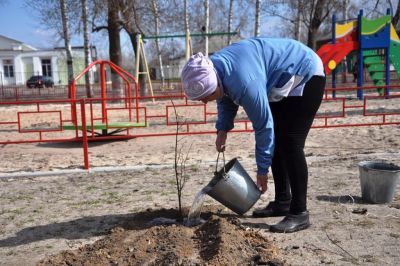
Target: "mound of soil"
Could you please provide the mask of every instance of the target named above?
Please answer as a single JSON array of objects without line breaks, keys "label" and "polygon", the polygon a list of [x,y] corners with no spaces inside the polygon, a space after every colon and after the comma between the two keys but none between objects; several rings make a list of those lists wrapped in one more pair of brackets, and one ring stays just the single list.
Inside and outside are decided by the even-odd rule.
[{"label": "mound of soil", "polygon": [[[64,251],[59,254],[48,257],[38,263],[38,265],[205,265],[284,265],[278,256],[277,249],[271,241],[252,229],[244,227],[237,218],[219,213],[209,212],[201,214],[205,222],[193,227],[187,227],[179,223],[170,223],[178,217],[178,212],[174,209],[153,211],[149,210],[136,214],[132,220],[112,229],[108,235],[92,244],[85,245],[76,250]],[[165,220],[165,223],[153,222]]]}]

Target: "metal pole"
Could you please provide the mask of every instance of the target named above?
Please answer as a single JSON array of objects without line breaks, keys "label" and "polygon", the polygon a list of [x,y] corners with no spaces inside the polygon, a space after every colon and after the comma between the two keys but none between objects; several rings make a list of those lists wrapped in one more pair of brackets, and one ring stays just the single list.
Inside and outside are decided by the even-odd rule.
[{"label": "metal pole", "polygon": [[[363,54],[362,35],[362,27],[361,23],[362,23],[363,10],[360,10],[357,20],[358,36],[359,47],[358,54],[358,66],[357,83],[357,87],[362,87],[363,85],[364,72],[363,67]],[[357,96],[360,100],[363,99],[363,90],[358,88],[357,92]]]},{"label": "metal pole", "polygon": [[[336,43],[336,16],[337,15],[333,14],[332,19],[332,44],[335,45]],[[332,93],[332,97],[335,98],[336,98],[336,89],[335,91],[336,85],[336,66],[332,71],[332,89],[333,87]]]},{"label": "metal pole", "polygon": [[82,129],[82,141],[84,160],[84,169],[88,170],[89,168],[89,164],[88,145],[87,131],[86,122],[85,101],[85,99],[81,99],[80,101],[81,111]]},{"label": "metal pole", "polygon": [[[196,37],[215,36],[222,36],[229,35],[231,36],[236,35],[239,33],[237,32],[212,32],[208,33],[191,33],[190,36],[192,37]],[[184,34],[179,34],[165,35],[161,35],[155,36],[157,35],[149,36],[143,36],[142,39],[160,39],[169,38],[167,39],[176,38],[186,38],[186,33]]]},{"label": "metal pole", "polygon": [[[385,50],[386,54],[385,55],[385,61],[386,59],[385,66],[386,77],[385,81],[386,85],[385,92],[385,96],[388,96],[390,92],[389,86],[390,84],[390,34],[389,35],[389,39],[387,43],[387,46]],[[384,26],[387,27],[390,33],[391,20]],[[387,15],[391,15],[390,10],[388,7],[387,11]]]},{"label": "metal pole", "polygon": [[3,74],[4,73],[0,72],[1,83],[2,91],[2,96],[4,96],[4,92],[3,81]]},{"label": "metal pole", "polygon": [[101,98],[102,116],[102,123],[106,123],[106,96],[106,88],[105,65],[103,61],[100,65],[100,69],[101,85]]}]

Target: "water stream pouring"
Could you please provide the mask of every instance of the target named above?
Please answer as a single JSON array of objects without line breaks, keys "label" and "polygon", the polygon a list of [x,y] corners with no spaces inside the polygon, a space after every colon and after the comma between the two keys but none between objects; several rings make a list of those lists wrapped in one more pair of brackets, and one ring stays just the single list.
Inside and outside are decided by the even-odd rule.
[{"label": "water stream pouring", "polygon": [[223,153],[224,166],[218,172],[218,167],[219,153],[218,155],[216,165],[216,170],[213,178],[207,186],[209,188],[206,193],[213,198],[237,214],[241,215],[248,211],[257,201],[262,194],[252,179],[241,165],[236,157],[225,164],[225,157]]}]

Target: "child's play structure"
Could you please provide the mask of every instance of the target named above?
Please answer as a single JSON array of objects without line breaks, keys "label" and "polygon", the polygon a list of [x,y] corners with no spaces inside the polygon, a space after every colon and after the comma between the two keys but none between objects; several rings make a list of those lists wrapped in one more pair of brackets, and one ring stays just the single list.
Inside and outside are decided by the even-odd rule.
[{"label": "child's play structure", "polygon": [[[332,73],[332,88],[336,88],[336,69],[338,65],[347,55],[353,51],[357,51],[357,57],[356,62],[364,62],[362,63],[357,63],[357,73],[363,73],[365,67],[368,71],[370,76],[375,86],[382,86],[387,88],[378,90],[381,95],[389,95],[390,75],[390,65],[392,65],[396,71],[398,76],[400,76],[400,40],[391,22],[391,17],[388,10],[387,15],[371,20],[364,17],[362,9],[356,19],[349,20],[342,24],[338,23],[333,15],[332,34],[332,42],[324,45],[317,51],[323,62],[326,74]],[[359,74],[357,78],[357,87],[362,87],[364,82],[362,74]],[[357,94],[358,98],[363,98],[363,91],[358,89]]]}]

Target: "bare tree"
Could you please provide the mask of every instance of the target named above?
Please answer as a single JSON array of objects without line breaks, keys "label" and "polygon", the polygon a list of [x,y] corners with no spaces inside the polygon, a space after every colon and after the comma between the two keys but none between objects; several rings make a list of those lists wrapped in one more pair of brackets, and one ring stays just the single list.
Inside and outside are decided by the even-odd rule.
[{"label": "bare tree", "polygon": [[254,32],[254,36],[256,36],[256,37],[260,35],[260,19],[261,5],[260,0],[256,0],[255,11],[255,23]]},{"label": "bare tree", "polygon": [[190,55],[191,51],[190,52],[189,48],[191,45],[189,37],[190,32],[189,21],[189,13],[188,11],[189,7],[188,0],[184,0],[184,25],[186,37],[186,51],[185,56],[186,60],[188,60],[191,54]]},{"label": "bare tree", "polygon": [[[336,10],[342,5],[342,1],[336,0],[313,0],[309,1],[301,0],[284,0],[280,1],[276,1],[273,5],[269,5],[265,12],[273,16],[276,16],[287,22],[291,23],[295,25],[297,19],[293,19],[293,17],[298,18],[300,17],[300,23],[305,26],[303,27],[309,30],[307,32],[306,41],[307,45],[313,49],[317,48],[316,47],[316,40],[319,33],[320,28],[324,22],[329,23],[330,14]],[[301,14],[296,16],[296,12],[297,13]]]},{"label": "bare tree", "polygon": [[[315,50],[316,48],[316,39],[318,30],[323,21],[329,16],[330,11],[327,7],[327,2],[331,0],[316,0],[316,1],[315,5],[310,6],[312,12],[310,12],[310,16],[308,28],[308,36],[307,45],[311,48]],[[315,1],[311,1],[309,2],[313,2]]]},{"label": "bare tree", "polygon": [[[229,3],[229,7],[228,24],[228,32],[229,34],[232,30],[233,11],[233,5],[234,1],[232,0],[230,0]],[[232,39],[230,33],[228,36],[227,44],[230,45],[232,41],[230,40]]]},{"label": "bare tree", "polygon": [[[160,44],[160,40],[157,38],[155,41],[158,60],[161,77],[161,81],[162,87],[164,87],[165,79],[163,68],[162,56],[161,53]],[[155,33],[157,36],[160,35],[160,20],[159,16],[157,0],[152,0],[152,10],[154,14],[155,26]]]},{"label": "bare tree", "polygon": [[[365,17],[374,18],[381,16],[387,15],[387,9],[389,9],[392,16],[392,21],[391,21],[394,27],[398,30],[397,24],[399,23],[400,11],[400,1],[383,0],[377,0],[373,1],[369,0],[362,0],[360,3],[359,7],[363,9],[365,11],[364,14]],[[398,4],[397,5],[395,9],[393,3],[393,2]]]},{"label": "bare tree", "polygon": [[398,30],[399,30],[398,23],[399,23],[400,11],[400,1],[398,1],[396,10],[393,15],[392,22],[393,26]]},{"label": "bare tree", "polygon": [[[92,23],[92,31],[95,32],[107,31],[109,46],[109,55],[110,61],[119,66],[121,66],[122,62],[121,41],[120,38],[120,34],[121,28],[119,20],[120,2],[119,0],[106,0],[107,8],[104,8],[104,0],[94,0],[94,9]],[[111,71],[111,78],[112,84],[113,96],[119,97],[122,96],[123,90],[122,91],[121,81],[120,77],[113,71]]]},{"label": "bare tree", "polygon": [[[140,73],[144,73],[145,71],[144,59],[138,49],[140,41],[139,38],[139,34],[143,36],[145,32],[142,30],[141,25],[153,25],[152,21],[143,22],[145,19],[150,17],[148,13],[152,14],[151,9],[148,2],[121,0],[120,3],[121,3],[119,23],[129,36],[135,56],[135,57],[139,57],[139,69],[134,71],[138,71]],[[140,94],[141,96],[145,96],[148,94],[144,75],[138,75],[138,79]]]},{"label": "bare tree", "polygon": [[180,122],[178,112],[177,114],[176,106],[171,98],[171,102],[173,106],[176,126],[174,151],[175,155],[174,164],[175,177],[178,199],[178,205],[180,216],[180,220],[183,221],[182,198],[182,193],[185,185],[188,179],[186,172],[186,163],[188,159],[188,155],[191,149],[192,143],[187,151],[185,156],[183,149],[184,149],[184,144],[178,144],[183,139],[179,139],[179,134],[182,123]]},{"label": "bare tree", "polygon": [[[107,0],[108,14],[107,21],[108,25],[109,45],[109,51],[110,61],[119,66],[121,65],[122,61],[121,45],[120,36],[119,10],[119,4],[118,0]],[[114,96],[119,97],[122,95],[122,90],[121,81],[118,75],[113,71],[111,73],[112,87]]]},{"label": "bare tree", "polygon": [[300,0],[296,2],[296,6],[294,11],[295,13],[294,33],[294,38],[299,41],[300,41],[301,35],[302,24],[301,20],[301,16],[303,8],[303,4]]},{"label": "bare tree", "polygon": [[[90,63],[90,45],[88,27],[88,11],[87,0],[81,0],[82,9],[82,13],[83,33],[84,47],[85,67],[87,67]],[[91,88],[90,79],[89,73],[85,75],[85,79],[86,93],[88,98],[92,98],[93,96],[93,92]]]},{"label": "bare tree", "polygon": [[206,34],[205,37],[205,55],[208,56],[209,52],[209,38],[207,34],[209,33],[209,2],[208,0],[204,0],[204,6],[205,14],[204,18],[205,20],[204,33]]},{"label": "bare tree", "polygon": [[73,67],[72,50],[71,52],[70,39],[69,26],[67,12],[67,8],[64,0],[60,0],[61,14],[63,29],[64,40],[66,53],[67,62],[68,80],[68,84],[72,84],[71,83],[74,78]]}]

